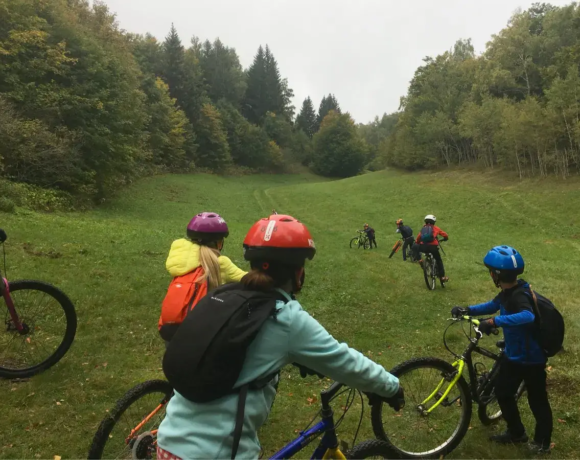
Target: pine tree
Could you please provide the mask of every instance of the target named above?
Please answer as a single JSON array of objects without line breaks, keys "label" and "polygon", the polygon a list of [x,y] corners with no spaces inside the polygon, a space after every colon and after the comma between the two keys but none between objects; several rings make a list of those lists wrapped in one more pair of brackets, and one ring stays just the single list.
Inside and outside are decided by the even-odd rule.
[{"label": "pine tree", "polygon": [[213,43],[206,41],[202,46],[200,52],[200,63],[206,84],[209,97],[215,102],[225,99],[236,107],[238,107],[246,89],[246,83],[244,73],[235,49],[224,46],[218,37]]},{"label": "pine tree", "polygon": [[316,114],[314,110],[312,101],[310,97],[307,97],[304,101],[300,112],[296,118],[295,124],[298,129],[302,129],[311,139],[316,132],[317,128],[317,119]]},{"label": "pine tree", "polygon": [[179,104],[183,106],[184,98],[184,56],[185,52],[178,34],[172,23],[171,29],[163,45],[163,70],[162,75],[164,80],[169,87],[171,97],[177,100]]},{"label": "pine tree", "polygon": [[266,69],[264,51],[262,47],[260,46],[252,64],[247,73],[247,87],[242,108],[243,113],[250,122],[257,124],[261,122],[267,111],[264,99],[266,84]]},{"label": "pine tree", "polygon": [[162,76],[165,82],[168,84],[171,97],[176,99],[178,104],[184,111],[187,115],[190,121],[195,123],[199,117],[204,95],[203,79],[199,65],[199,61],[193,52],[184,49],[178,34],[173,24],[169,34],[166,38],[163,47],[163,67]]},{"label": "pine tree", "polygon": [[328,97],[323,97],[323,98],[320,104],[317,119],[317,131],[319,130],[322,122],[324,118],[331,110],[339,114],[341,114],[340,106],[339,106],[338,102],[333,94],[329,94]]},{"label": "pine tree", "polygon": [[247,74],[247,88],[244,100],[242,106],[243,113],[250,122],[257,124],[262,124],[265,119],[267,113],[271,112],[283,117],[288,121],[293,118],[294,108],[291,104],[291,99],[293,96],[293,91],[289,88],[286,80],[281,78],[277,62],[267,45],[265,49],[260,46],[256,55],[254,61]]}]

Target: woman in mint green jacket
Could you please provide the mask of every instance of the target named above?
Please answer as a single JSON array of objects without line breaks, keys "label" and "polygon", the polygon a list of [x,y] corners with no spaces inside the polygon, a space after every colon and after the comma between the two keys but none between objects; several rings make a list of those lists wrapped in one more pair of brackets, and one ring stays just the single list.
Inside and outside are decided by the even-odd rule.
[{"label": "woman in mint green jacket", "polygon": [[[323,326],[305,311],[292,295],[300,290],[303,277],[305,260],[314,258],[315,245],[306,227],[289,216],[274,215],[256,222],[244,240],[244,257],[250,261],[252,270],[241,280],[246,289],[261,291],[276,289],[286,298],[286,302],[278,300],[276,317],[267,319],[248,349],[244,365],[235,387],[272,375],[288,364],[297,363],[349,386],[387,398],[396,397],[402,398],[402,391],[397,378],[359,352],[334,339]],[[230,458],[237,409],[238,395],[232,394],[208,403],[193,403],[177,392],[168,404],[165,418],[158,430],[158,458],[202,458],[207,459]],[[257,433],[266,420],[275,398],[278,377],[274,377],[264,388],[248,391],[243,430],[236,458],[259,458],[261,447]]]}]

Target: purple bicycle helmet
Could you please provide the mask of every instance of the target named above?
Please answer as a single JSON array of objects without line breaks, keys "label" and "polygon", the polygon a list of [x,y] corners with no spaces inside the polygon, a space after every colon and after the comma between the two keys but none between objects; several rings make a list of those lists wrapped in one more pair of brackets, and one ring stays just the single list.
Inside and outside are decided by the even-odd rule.
[{"label": "purple bicycle helmet", "polygon": [[229,232],[228,227],[226,222],[219,214],[211,212],[202,212],[193,217],[187,227],[187,235],[191,240],[203,242],[211,242],[218,241],[229,236]]}]

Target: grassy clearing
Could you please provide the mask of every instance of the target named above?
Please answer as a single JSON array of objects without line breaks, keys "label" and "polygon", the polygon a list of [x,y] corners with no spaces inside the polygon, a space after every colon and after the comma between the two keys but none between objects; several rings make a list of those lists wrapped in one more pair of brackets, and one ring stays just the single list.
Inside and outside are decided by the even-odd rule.
[{"label": "grassy clearing", "polygon": [[[255,176],[227,179],[204,176],[169,176],[146,179],[124,193],[123,198],[90,213],[59,215],[35,214],[0,215],[2,225],[9,233],[8,260],[10,278],[37,278],[52,282],[67,292],[78,308],[79,321],[78,337],[68,355],[57,366],[25,383],[0,382],[4,409],[0,417],[0,458],[83,457],[105,411],[131,386],[148,379],[162,377],[160,362],[163,346],[154,327],[169,279],[163,265],[171,240],[181,236],[189,217],[203,209],[222,212],[232,229],[224,253],[244,267],[241,249],[242,237],[253,222],[273,209],[294,215],[307,223],[317,243],[319,253],[307,271],[307,288],[299,300],[333,334],[389,368],[410,357],[432,355],[449,358],[442,345],[442,334],[450,307],[489,299],[497,293],[484,269],[476,264],[494,244],[512,244],[521,250],[527,261],[526,279],[558,305],[566,317],[568,329],[567,351],[553,360],[549,379],[555,422],[556,458],[578,457],[580,413],[578,346],[580,323],[577,304],[578,257],[580,249],[580,189],[578,181],[528,181],[520,183],[479,173],[406,174],[381,172],[342,181],[326,182],[312,176]],[[425,213],[437,214],[441,227],[450,233],[445,262],[451,281],[446,290],[426,291],[419,267],[401,262],[400,255],[388,260],[388,252],[396,239],[394,221],[401,216],[416,232]],[[315,415],[318,405],[313,399],[327,382],[311,379],[303,380],[292,370],[285,372],[272,415],[260,436],[268,455],[289,440]],[[451,455],[455,458],[520,458],[527,454],[521,449],[492,447],[485,441],[490,429],[482,427],[474,414],[472,427],[462,445]],[[378,251],[349,250],[348,242],[365,221],[377,229]],[[356,404],[346,417],[341,436],[350,443],[360,413]],[[362,438],[372,437],[368,413],[364,418]],[[457,349],[465,346],[457,335]]]}]

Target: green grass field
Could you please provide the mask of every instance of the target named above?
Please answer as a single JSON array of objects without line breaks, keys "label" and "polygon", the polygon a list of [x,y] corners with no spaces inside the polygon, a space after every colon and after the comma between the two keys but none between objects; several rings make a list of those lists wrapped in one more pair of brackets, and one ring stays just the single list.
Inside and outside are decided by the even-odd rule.
[{"label": "green grass field", "polygon": [[[567,322],[566,351],[550,361],[549,386],[555,421],[553,458],[578,458],[580,435],[579,295],[580,225],[580,183],[576,180],[516,181],[483,173],[451,172],[432,174],[405,174],[386,171],[340,181],[326,181],[309,175],[224,178],[203,175],[154,177],[142,181],[122,193],[122,197],[90,213],[61,215],[21,212],[15,215],[0,214],[0,226],[8,231],[7,256],[9,278],[35,278],[53,283],[67,292],[76,305],[79,321],[76,341],[60,364],[26,382],[0,381],[2,408],[0,415],[0,458],[83,458],[101,419],[125,391],[141,381],[162,377],[161,359],[164,348],[156,329],[161,301],[170,280],[163,263],[172,240],[183,236],[186,224],[193,214],[206,209],[220,212],[231,226],[224,252],[243,268],[241,241],[252,223],[273,209],[293,215],[308,225],[318,247],[317,257],[307,268],[307,285],[299,301],[334,335],[388,368],[408,358],[431,355],[452,359],[443,347],[442,336],[451,307],[491,299],[497,292],[484,267],[477,264],[492,245],[507,244],[517,247],[526,258],[526,279],[560,308]],[[400,254],[388,260],[390,249],[396,240],[394,220],[402,217],[416,232],[426,213],[435,213],[440,226],[450,234],[444,261],[451,280],[446,289],[426,290],[419,266],[402,262]],[[285,370],[272,415],[260,435],[267,455],[291,440],[319,409],[315,397],[328,382],[310,378],[303,381],[293,369]],[[482,427],[474,412],[470,431],[452,458],[521,458],[529,455],[522,448],[490,446],[486,439],[493,428]],[[377,230],[378,251],[349,250],[348,243],[365,221]],[[350,444],[360,413],[360,405],[354,404],[338,434]],[[368,406],[359,440],[372,437]],[[457,337],[453,342],[459,351],[466,344]],[[528,414],[526,421],[529,431],[534,430]],[[491,347],[496,338],[484,341]]]}]

